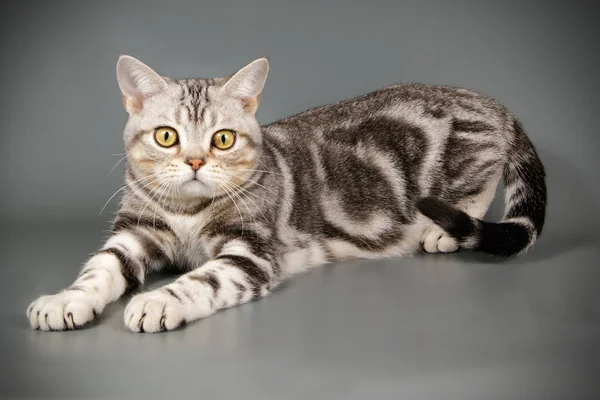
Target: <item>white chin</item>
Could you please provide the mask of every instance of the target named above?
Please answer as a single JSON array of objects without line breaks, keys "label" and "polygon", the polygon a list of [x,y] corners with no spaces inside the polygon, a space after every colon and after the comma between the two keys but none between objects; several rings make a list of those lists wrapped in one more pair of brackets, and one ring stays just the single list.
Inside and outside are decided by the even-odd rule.
[{"label": "white chin", "polygon": [[180,190],[180,194],[186,197],[209,197],[212,195],[212,191],[209,185],[206,184],[197,180],[192,180],[186,182],[181,185]]}]

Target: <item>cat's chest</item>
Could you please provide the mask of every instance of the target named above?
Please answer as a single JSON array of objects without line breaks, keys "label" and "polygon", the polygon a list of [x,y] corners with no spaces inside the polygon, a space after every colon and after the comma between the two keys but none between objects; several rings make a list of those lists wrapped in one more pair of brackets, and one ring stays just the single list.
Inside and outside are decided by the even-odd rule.
[{"label": "cat's chest", "polygon": [[204,225],[204,220],[199,216],[192,216],[179,215],[167,217],[167,222],[177,237],[177,242],[175,254],[176,260],[193,268],[196,268],[206,261],[208,257],[206,250],[201,242],[201,232]]}]

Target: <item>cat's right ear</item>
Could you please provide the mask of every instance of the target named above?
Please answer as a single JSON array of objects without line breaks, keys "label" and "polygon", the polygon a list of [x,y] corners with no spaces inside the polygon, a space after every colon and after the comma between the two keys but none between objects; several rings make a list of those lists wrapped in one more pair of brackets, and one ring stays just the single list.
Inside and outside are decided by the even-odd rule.
[{"label": "cat's right ear", "polygon": [[165,80],[148,66],[133,57],[126,55],[120,55],[116,66],[118,83],[123,95],[123,100],[126,111],[130,114],[138,112],[142,109],[144,100],[147,98],[160,92],[167,88],[167,84]]}]

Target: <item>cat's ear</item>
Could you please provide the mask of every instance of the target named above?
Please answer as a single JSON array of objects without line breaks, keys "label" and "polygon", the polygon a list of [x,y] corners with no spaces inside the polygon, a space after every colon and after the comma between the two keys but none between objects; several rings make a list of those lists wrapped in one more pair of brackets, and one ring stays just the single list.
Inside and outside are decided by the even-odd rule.
[{"label": "cat's ear", "polygon": [[123,95],[123,100],[125,108],[129,114],[138,112],[142,109],[144,100],[149,97],[158,93],[167,88],[167,84],[165,80],[148,66],[131,56],[123,55],[119,57],[117,64],[117,75],[118,83]]},{"label": "cat's ear", "polygon": [[267,77],[269,69],[269,64],[267,58],[260,58],[249,64],[240,70],[229,79],[224,86],[223,89],[227,95],[239,99],[243,104],[246,111],[253,114],[256,112],[260,99],[260,95],[264,87]]}]

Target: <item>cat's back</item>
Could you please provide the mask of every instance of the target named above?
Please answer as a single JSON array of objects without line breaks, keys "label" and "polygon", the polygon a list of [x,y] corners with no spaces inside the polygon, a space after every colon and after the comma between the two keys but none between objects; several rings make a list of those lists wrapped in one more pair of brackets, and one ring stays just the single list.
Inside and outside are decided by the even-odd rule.
[{"label": "cat's back", "polygon": [[313,108],[262,127],[265,133],[277,136],[284,134],[289,137],[295,133],[316,134],[353,126],[369,121],[374,122],[378,120],[401,120],[418,125],[436,125],[444,121],[457,120],[484,121],[495,126],[500,130],[505,126],[509,113],[503,106],[490,97],[469,89],[459,88],[453,86],[410,83],[390,85],[369,93],[342,101]]}]

